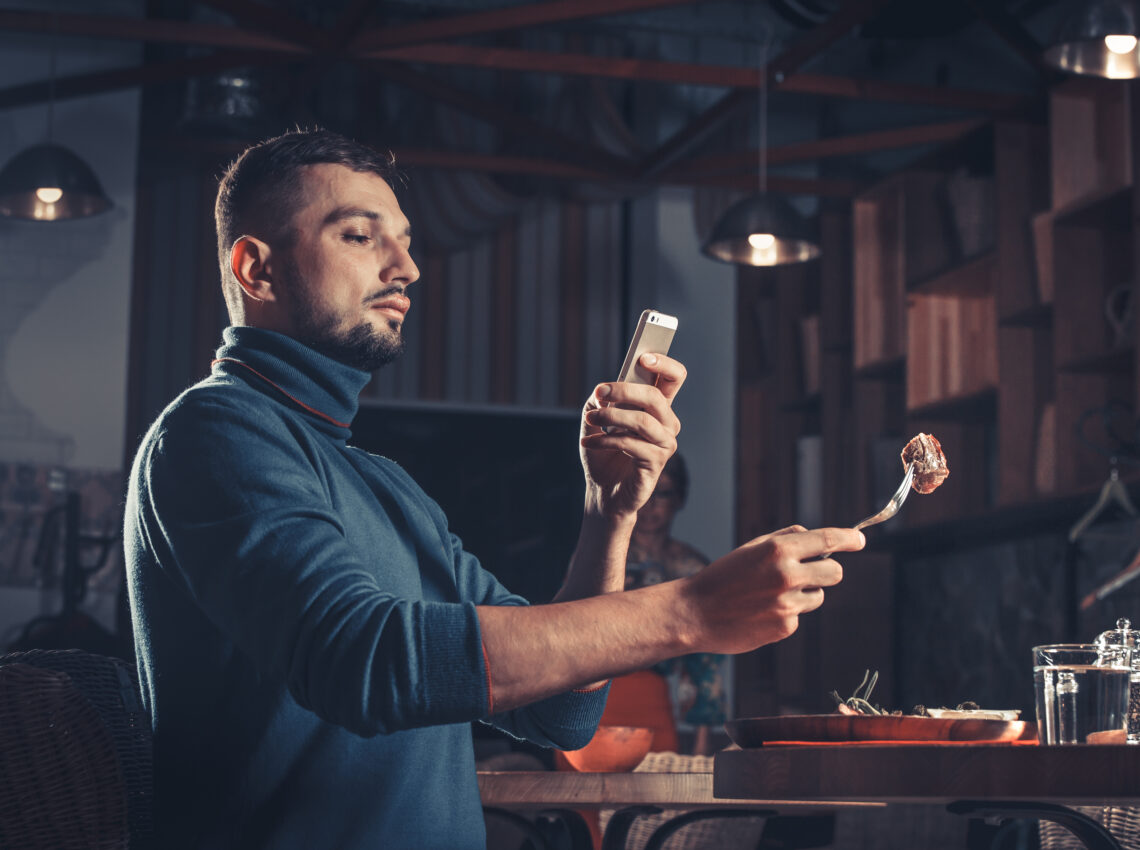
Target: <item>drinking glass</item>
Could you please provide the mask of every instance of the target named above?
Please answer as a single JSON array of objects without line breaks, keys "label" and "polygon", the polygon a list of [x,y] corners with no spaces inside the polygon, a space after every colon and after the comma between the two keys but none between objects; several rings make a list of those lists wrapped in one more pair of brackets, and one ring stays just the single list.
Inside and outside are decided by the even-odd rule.
[{"label": "drinking glass", "polygon": [[1132,657],[1132,647],[1088,644],[1052,644],[1032,648],[1038,739],[1042,745],[1065,745],[1095,743],[1124,743],[1126,736]]}]

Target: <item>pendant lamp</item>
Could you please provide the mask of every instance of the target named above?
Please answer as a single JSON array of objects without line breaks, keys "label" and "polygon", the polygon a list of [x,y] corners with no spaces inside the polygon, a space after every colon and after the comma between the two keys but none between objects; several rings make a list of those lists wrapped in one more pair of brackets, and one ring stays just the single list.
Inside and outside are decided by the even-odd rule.
[{"label": "pendant lamp", "polygon": [[767,40],[762,49],[761,66],[759,121],[759,191],[732,205],[716,223],[702,247],[702,252],[713,259],[736,264],[754,266],[775,266],[807,261],[818,257],[821,252],[810,224],[785,198],[767,193],[766,157],[767,149]]},{"label": "pendant lamp", "polygon": [[1055,38],[1044,54],[1045,62],[1070,73],[1114,79],[1131,79],[1140,77],[1140,48],[1137,41],[1140,36],[1140,4],[1135,0],[1084,0],[1073,5],[1073,11],[1062,19]]},{"label": "pendant lamp", "polygon": [[50,57],[47,141],[32,146],[17,154],[0,170],[0,215],[12,218],[41,221],[55,221],[90,216],[107,210],[111,203],[91,168],[76,154],[67,148],[52,142],[55,68],[55,44],[53,39]]}]

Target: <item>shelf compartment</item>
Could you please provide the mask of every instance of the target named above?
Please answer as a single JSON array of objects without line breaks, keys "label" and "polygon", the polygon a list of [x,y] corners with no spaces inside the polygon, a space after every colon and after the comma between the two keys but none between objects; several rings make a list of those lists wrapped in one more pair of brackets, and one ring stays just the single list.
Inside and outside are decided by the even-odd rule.
[{"label": "shelf compartment", "polygon": [[902,355],[868,363],[854,369],[854,377],[858,379],[885,381],[892,381],[901,380],[906,374],[906,358]]},{"label": "shelf compartment", "polygon": [[998,386],[998,376],[996,320],[993,296],[965,297],[932,295],[910,297],[907,318],[909,330],[906,377],[908,411],[919,409],[948,400],[968,396]]},{"label": "shelf compartment", "polygon": [[946,178],[944,174],[920,171],[904,173],[890,179],[854,200],[852,222],[854,253],[854,365],[859,368],[905,354],[906,325],[905,300],[907,279],[924,279],[953,265],[960,247],[946,205]]},{"label": "shelf compartment", "polygon": [[1129,87],[1118,85],[1116,81],[1087,78],[1072,78],[1054,88],[1050,94],[1051,189],[1054,209],[1065,209],[1083,197],[1105,190],[1110,191],[1132,184],[1132,146],[1129,107]]},{"label": "shelf compartment", "polygon": [[1114,350],[1078,358],[1059,364],[1058,371],[1075,374],[1102,374],[1125,373],[1131,372],[1134,368],[1134,361],[1135,355],[1133,346],[1129,345]]},{"label": "shelf compartment", "polygon": [[857,370],[902,357],[905,334],[903,247],[903,194],[896,186],[889,186],[864,198],[856,199],[853,205],[853,243],[858,246],[853,263],[854,287],[854,364]]},{"label": "shelf compartment", "polygon": [[1092,226],[1086,216],[1055,219],[1053,225],[1054,253],[1054,321],[1055,363],[1060,364],[1096,362],[1105,355],[1110,355],[1131,342],[1132,331],[1126,316],[1127,299],[1134,298],[1134,244],[1131,226],[1131,192],[1113,194],[1110,204],[1114,218],[1123,218],[1129,227]]},{"label": "shelf compartment", "polygon": [[1053,307],[1051,303],[1042,303],[1000,318],[998,322],[1000,328],[1029,328],[1046,329],[1051,327],[1053,322]]},{"label": "shelf compartment", "polygon": [[996,385],[971,392],[944,398],[908,409],[908,416],[918,419],[937,421],[972,422],[991,422],[996,414],[998,393]]},{"label": "shelf compartment", "polygon": [[1063,207],[1054,209],[1051,214],[1052,221],[1056,225],[1103,228],[1110,230],[1128,230],[1131,225],[1131,185],[1097,190],[1075,199]]},{"label": "shelf compartment", "polygon": [[993,290],[993,277],[996,267],[997,255],[995,250],[987,250],[926,277],[908,282],[907,288],[912,294],[927,295],[943,295],[980,296],[990,294]]}]

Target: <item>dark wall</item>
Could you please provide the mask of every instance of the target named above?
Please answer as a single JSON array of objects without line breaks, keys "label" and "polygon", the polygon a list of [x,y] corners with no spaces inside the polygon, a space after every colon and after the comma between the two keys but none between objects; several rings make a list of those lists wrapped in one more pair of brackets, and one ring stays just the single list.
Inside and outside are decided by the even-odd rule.
[{"label": "dark wall", "polygon": [[353,423],[353,444],[399,462],[446,511],[452,531],[460,536],[467,548],[510,589],[534,602],[548,602],[560,585],[580,527],[584,486],[578,451],[578,418],[556,415],[365,407]]},{"label": "dark wall", "polygon": [[1036,644],[1093,641],[1100,632],[1113,628],[1118,616],[1140,623],[1140,579],[1132,582],[1080,611],[1079,601],[1126,568],[1140,548],[1140,520],[1107,516],[1070,545],[1067,539],[1068,523],[1058,525],[1056,532],[978,546],[960,545],[941,554],[899,559],[896,569],[897,628],[895,706],[908,711],[916,704],[951,707],[968,699],[990,708],[1023,710],[1023,719],[1034,720],[1031,650]]}]

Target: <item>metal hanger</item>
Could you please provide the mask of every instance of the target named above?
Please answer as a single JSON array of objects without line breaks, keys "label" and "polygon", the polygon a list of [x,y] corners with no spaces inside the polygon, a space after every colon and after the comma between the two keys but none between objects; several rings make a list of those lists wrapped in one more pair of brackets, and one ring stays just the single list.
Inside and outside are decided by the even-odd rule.
[{"label": "metal hanger", "polygon": [[[1077,434],[1082,444],[1109,458],[1110,472],[1094,503],[1071,527],[1068,536],[1069,543],[1073,543],[1108,509],[1115,506],[1131,517],[1140,514],[1119,478],[1118,463],[1140,464],[1140,429],[1135,422],[1130,406],[1118,401],[1110,401],[1106,406],[1085,411],[1077,426]],[[1088,423],[1095,417],[1099,418],[1103,436],[1100,440],[1091,439],[1086,432]]]},{"label": "metal hanger", "polygon": [[1120,482],[1117,468],[1114,457],[1109,477],[1103,485],[1094,504],[1084,513],[1070,529],[1068,537],[1070,543],[1075,542],[1104,511],[1113,505],[1117,506],[1130,516],[1136,516],[1140,513],[1133,504],[1124,485]]}]

